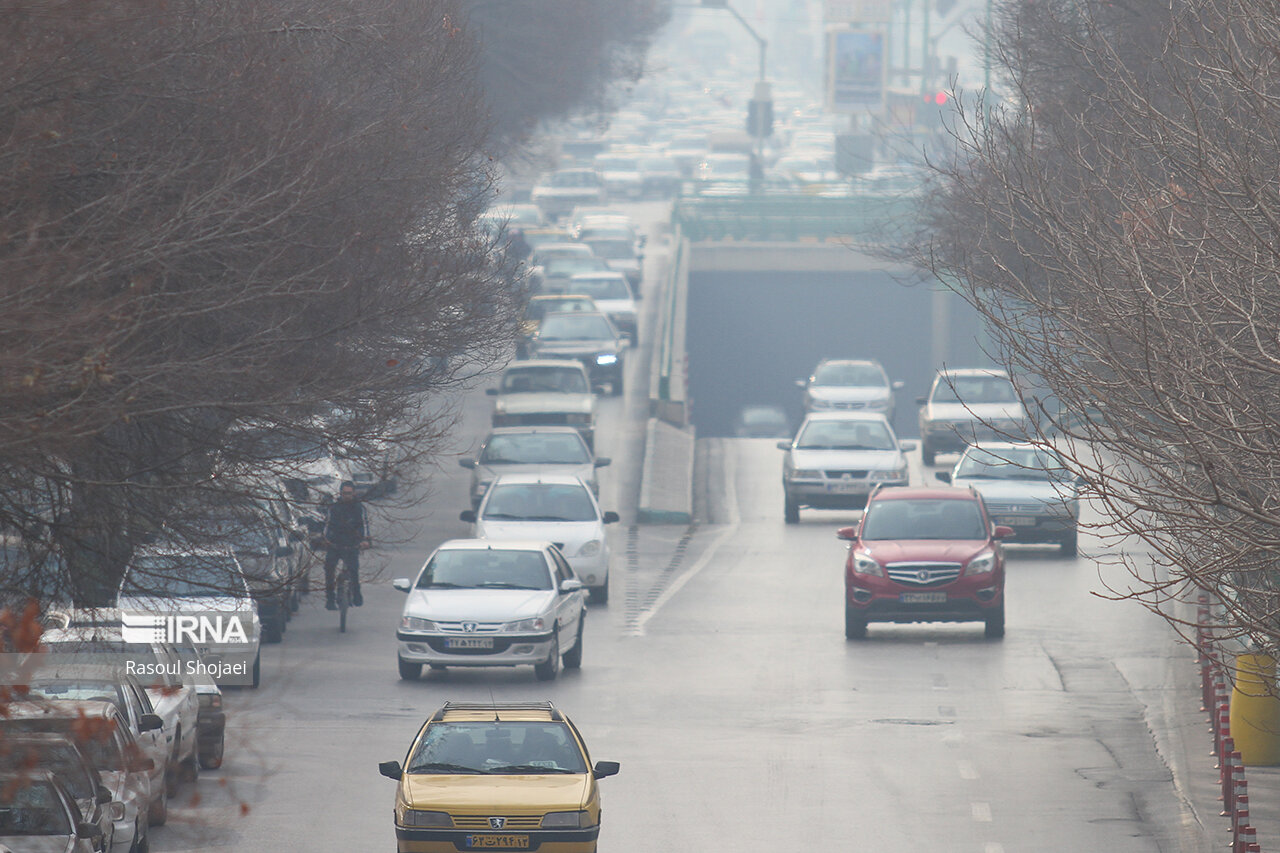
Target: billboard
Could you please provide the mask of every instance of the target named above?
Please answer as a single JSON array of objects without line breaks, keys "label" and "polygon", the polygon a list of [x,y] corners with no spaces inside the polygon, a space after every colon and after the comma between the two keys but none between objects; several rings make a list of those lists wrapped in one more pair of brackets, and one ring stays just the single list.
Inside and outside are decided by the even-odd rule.
[{"label": "billboard", "polygon": [[827,34],[827,106],[829,110],[839,112],[858,112],[883,109],[886,73],[885,34],[875,29],[830,29]]}]

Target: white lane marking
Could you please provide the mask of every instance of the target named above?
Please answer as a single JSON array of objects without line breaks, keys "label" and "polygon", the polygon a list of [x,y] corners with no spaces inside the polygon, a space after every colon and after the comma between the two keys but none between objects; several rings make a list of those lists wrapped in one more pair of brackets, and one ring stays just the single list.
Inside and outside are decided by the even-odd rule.
[{"label": "white lane marking", "polygon": [[992,815],[990,805],[987,803],[980,802],[971,804],[973,820],[979,822],[992,822]]},{"label": "white lane marking", "polygon": [[720,546],[738,530],[739,520],[736,490],[736,455],[726,453],[724,466],[725,478],[725,493],[730,497],[726,501],[725,507],[729,522],[698,560],[685,572],[672,582],[645,612],[640,615],[630,633],[633,636],[642,636],[647,622],[714,558]]},{"label": "white lane marking", "polygon": [[975,766],[970,761],[959,761],[957,764],[959,774],[962,779],[973,780],[980,778]]}]

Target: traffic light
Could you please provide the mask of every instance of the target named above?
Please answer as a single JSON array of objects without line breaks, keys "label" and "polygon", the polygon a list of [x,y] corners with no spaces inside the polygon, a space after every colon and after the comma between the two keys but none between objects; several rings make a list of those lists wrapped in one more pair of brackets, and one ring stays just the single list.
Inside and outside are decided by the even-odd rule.
[{"label": "traffic light", "polygon": [[752,136],[762,138],[771,136],[773,127],[773,102],[769,100],[761,100],[753,99],[748,102],[747,132]]}]

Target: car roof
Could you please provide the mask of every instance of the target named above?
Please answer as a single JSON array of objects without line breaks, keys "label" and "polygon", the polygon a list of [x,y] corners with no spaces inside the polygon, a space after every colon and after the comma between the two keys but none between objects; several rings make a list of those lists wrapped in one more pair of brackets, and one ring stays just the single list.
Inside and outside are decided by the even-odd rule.
[{"label": "car roof", "polygon": [[976,492],[969,488],[963,487],[920,487],[899,486],[877,490],[870,498],[875,501],[888,500],[927,499],[952,500],[966,500],[973,501],[978,499]]},{"label": "car roof", "polygon": [[437,550],[466,550],[519,551],[542,550],[553,546],[549,540],[529,539],[508,539],[496,540],[469,538],[460,538],[445,541],[438,546]]},{"label": "car roof", "polygon": [[1056,453],[1057,451],[1050,448],[1042,448],[1037,445],[1030,442],[1022,441],[983,441],[972,444],[967,447],[965,452],[971,449],[990,450],[1016,450],[1043,449]]},{"label": "car roof", "polygon": [[433,714],[431,721],[525,722],[530,721],[545,721],[564,722],[564,717],[551,701],[541,702],[493,702],[489,703],[467,702],[448,702]]},{"label": "car roof", "polygon": [[570,276],[570,281],[582,279],[620,279],[625,280],[625,273],[619,271],[609,270],[599,270],[576,273]]},{"label": "car roof", "polygon": [[543,425],[541,426],[521,426],[499,427],[490,430],[490,435],[535,434],[570,434],[581,438],[581,434],[575,426],[565,426]]},{"label": "car roof", "polygon": [[[538,294],[531,297],[530,302],[541,301],[545,302],[574,300],[585,301],[593,301],[593,298],[584,294]],[[572,279],[582,275],[596,275],[599,273],[580,273],[574,275]]]},{"label": "car roof", "polygon": [[529,472],[503,474],[499,475],[493,482],[490,488],[499,484],[536,484],[559,485],[576,485],[587,488],[578,476],[570,474]]},{"label": "car roof", "polygon": [[809,413],[805,416],[805,421],[874,421],[888,423],[887,417],[883,413],[853,410],[838,410],[834,411],[817,411]]},{"label": "car roof", "polygon": [[945,368],[938,371],[937,377],[982,376],[995,376],[1005,378],[1009,378],[1009,374],[1007,370],[996,368]]},{"label": "car roof", "polygon": [[583,311],[581,312],[556,312],[548,317],[559,315],[571,316],[576,318],[587,317],[601,317],[607,319],[607,315],[603,312],[597,311],[591,312]]},{"label": "car roof", "polygon": [[849,364],[864,365],[882,367],[881,363],[877,360],[871,359],[835,358],[824,358],[817,364],[820,366],[830,364]]},{"label": "car roof", "polygon": [[0,725],[6,720],[47,718],[54,719],[75,719],[80,716],[99,718],[114,718],[122,713],[114,702],[95,700],[61,700],[12,702],[5,705],[6,716],[0,720]]},{"label": "car roof", "polygon": [[[574,368],[585,371],[585,368],[580,361],[572,359],[530,359],[510,362],[504,370],[525,369],[536,367],[543,367]],[[577,312],[581,314],[598,313],[596,312]]]}]

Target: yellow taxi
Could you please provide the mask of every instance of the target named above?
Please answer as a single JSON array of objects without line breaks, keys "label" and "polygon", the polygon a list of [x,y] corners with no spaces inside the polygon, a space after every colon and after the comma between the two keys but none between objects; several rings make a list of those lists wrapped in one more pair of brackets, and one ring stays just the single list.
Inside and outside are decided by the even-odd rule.
[{"label": "yellow taxi", "polygon": [[447,703],[422,725],[403,763],[392,761],[379,764],[380,773],[399,782],[394,810],[398,852],[407,853],[455,853],[467,850],[535,850],[541,853],[595,853],[602,812],[597,780],[618,773],[618,762],[601,761],[592,766],[586,745],[574,724],[549,702]]}]

